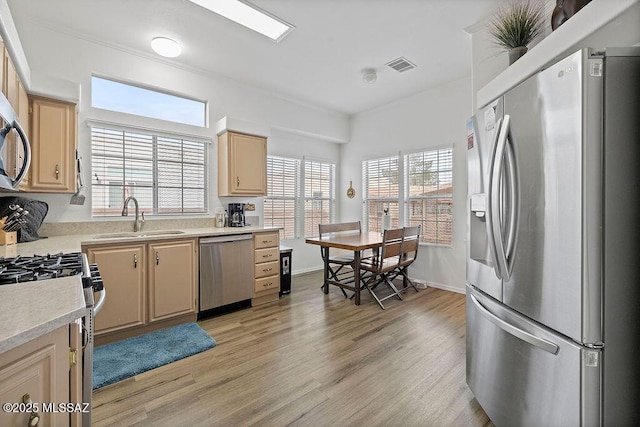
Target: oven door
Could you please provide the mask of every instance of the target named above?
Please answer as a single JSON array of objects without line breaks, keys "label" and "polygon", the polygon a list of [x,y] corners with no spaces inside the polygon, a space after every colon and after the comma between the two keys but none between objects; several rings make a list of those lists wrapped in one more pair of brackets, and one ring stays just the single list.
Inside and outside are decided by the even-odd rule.
[{"label": "oven door", "polygon": [[11,105],[4,95],[0,94],[0,189],[9,190],[18,190],[20,183],[25,177],[30,166],[31,154],[30,145],[27,137],[22,127],[19,122],[18,117]]}]

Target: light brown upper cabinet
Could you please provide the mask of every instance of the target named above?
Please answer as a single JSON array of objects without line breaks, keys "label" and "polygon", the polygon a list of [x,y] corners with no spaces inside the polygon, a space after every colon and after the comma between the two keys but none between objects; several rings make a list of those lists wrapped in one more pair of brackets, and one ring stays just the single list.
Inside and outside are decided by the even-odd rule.
[{"label": "light brown upper cabinet", "polygon": [[31,140],[32,158],[30,179],[25,191],[57,193],[72,193],[76,191],[76,175],[75,152],[77,145],[77,122],[76,105],[68,102],[35,96],[31,96]]},{"label": "light brown upper cabinet", "polygon": [[18,110],[18,82],[19,80],[17,72],[12,60],[6,48],[3,51],[3,92],[16,113]]},{"label": "light brown upper cabinet", "polygon": [[266,196],[266,170],[267,138],[263,137],[228,131],[218,136],[218,196]]},{"label": "light brown upper cabinet", "polygon": [[[29,130],[29,111],[28,100],[25,89],[21,81],[11,58],[7,50],[1,42],[0,43],[2,54],[2,63],[0,77],[2,84],[2,91],[16,113],[18,114],[20,123],[28,138],[30,137]],[[12,132],[6,136],[7,140],[3,147],[3,151],[2,156],[5,162],[4,167],[11,177],[17,176],[24,157],[23,148],[21,144],[16,144],[16,135]],[[25,177],[22,182],[24,182],[29,177]]]},{"label": "light brown upper cabinet", "polygon": [[[31,140],[31,135],[29,115],[30,110],[29,99],[26,91],[21,81],[18,78],[18,110],[16,110],[19,117],[19,120],[28,139]],[[16,156],[19,160],[15,163],[21,165],[24,157],[24,147],[20,144],[15,147],[17,151]],[[27,173],[20,185],[20,190],[24,190],[29,187],[29,181],[30,173]],[[14,171],[17,175],[18,170]]]}]

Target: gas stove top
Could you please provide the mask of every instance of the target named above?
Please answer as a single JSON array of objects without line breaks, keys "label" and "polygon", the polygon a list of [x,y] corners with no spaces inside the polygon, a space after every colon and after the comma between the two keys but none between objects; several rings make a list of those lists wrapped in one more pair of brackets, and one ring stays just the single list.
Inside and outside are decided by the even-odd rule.
[{"label": "gas stove top", "polygon": [[93,286],[94,291],[99,291],[104,287],[97,266],[89,263],[90,275],[84,273],[83,258],[83,254],[79,252],[72,253],[63,253],[42,255],[24,256],[19,256],[11,258],[0,257],[0,285],[35,281],[79,275],[83,275],[83,287]]}]

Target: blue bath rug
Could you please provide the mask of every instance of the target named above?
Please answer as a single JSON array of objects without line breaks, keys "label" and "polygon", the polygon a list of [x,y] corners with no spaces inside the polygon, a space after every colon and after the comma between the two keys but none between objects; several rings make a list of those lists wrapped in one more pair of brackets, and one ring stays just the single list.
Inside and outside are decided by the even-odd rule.
[{"label": "blue bath rug", "polygon": [[216,345],[216,341],[196,323],[187,323],[167,328],[97,347],[94,350],[93,373],[93,390],[125,379],[138,374],[201,352],[212,348]]}]

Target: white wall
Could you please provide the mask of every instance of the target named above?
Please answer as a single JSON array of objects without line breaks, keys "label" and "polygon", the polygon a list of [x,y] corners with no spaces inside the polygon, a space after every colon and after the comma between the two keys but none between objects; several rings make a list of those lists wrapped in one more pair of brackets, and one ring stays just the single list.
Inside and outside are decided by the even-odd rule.
[{"label": "white wall", "polygon": [[[454,218],[452,247],[420,246],[418,259],[411,268],[411,276],[426,280],[443,288],[464,292],[465,280],[466,188],[466,122],[471,114],[471,78],[467,77],[415,95],[373,110],[355,115],[351,122],[351,142],[341,146],[342,152],[341,177],[339,181],[340,211],[342,221],[362,219],[362,182],[361,163],[362,159],[454,145],[453,183],[454,187],[453,213]],[[345,194],[351,180],[358,196],[349,200]]]},{"label": "white wall", "polygon": [[[269,139],[268,150],[270,154],[276,146],[281,153],[291,144],[293,152],[305,152],[306,148],[338,154],[333,141],[347,141],[349,137],[348,116],[296,103],[265,91],[244,85],[227,78],[173,65],[150,56],[140,55],[67,35],[47,28],[35,26],[19,34],[32,74],[32,92],[69,99],[75,95],[63,89],[78,87],[78,148],[83,161],[85,183],[90,183],[90,135],[86,120],[102,120],[203,136],[215,140],[215,131],[192,126],[171,124],[166,122],[91,108],[90,79],[93,74],[171,91],[189,97],[209,102],[208,120],[211,126],[225,116],[265,125],[275,130]],[[45,222],[91,221],[91,202],[90,191],[84,190],[87,200],[83,206],[69,205],[70,195],[31,194],[27,196],[47,202],[51,206]],[[232,201],[243,202],[252,200],[218,199],[217,194],[217,179],[216,174],[217,156],[215,143],[210,145],[209,168],[209,203],[211,207],[223,206]]]}]

